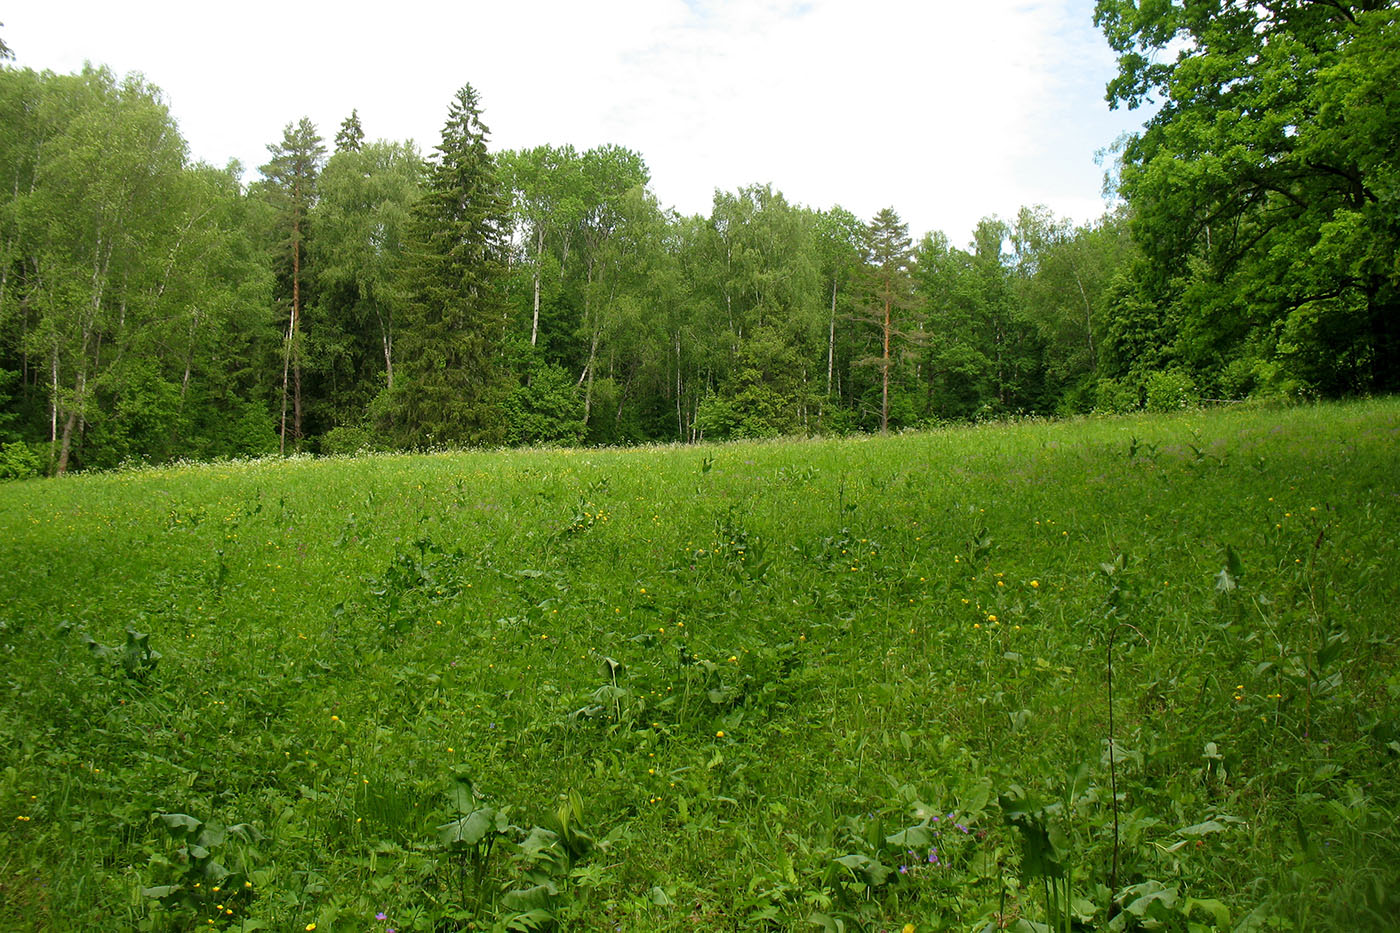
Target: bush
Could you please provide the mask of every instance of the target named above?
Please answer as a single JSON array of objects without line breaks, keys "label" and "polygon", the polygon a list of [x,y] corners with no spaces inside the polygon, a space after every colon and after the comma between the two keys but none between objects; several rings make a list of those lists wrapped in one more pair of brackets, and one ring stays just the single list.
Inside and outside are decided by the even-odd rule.
[{"label": "bush", "polygon": [[44,459],[29,445],[19,440],[0,445],[0,481],[24,479],[42,475]]},{"label": "bush", "polygon": [[513,445],[546,445],[551,444],[574,445],[581,443],[585,435],[583,391],[560,366],[546,365],[534,368],[528,385],[517,386],[505,402],[508,427],[506,441]]},{"label": "bush", "polygon": [[1199,406],[1200,394],[1194,381],[1190,375],[1178,370],[1167,370],[1151,374],[1146,381],[1146,409],[1157,414]]},{"label": "bush", "polygon": [[373,449],[373,444],[369,432],[362,428],[353,426],[341,426],[332,429],[321,436],[319,443],[320,453],[326,456],[353,455]]},{"label": "bush", "polygon": [[1120,414],[1136,410],[1141,406],[1138,388],[1134,385],[1110,378],[1098,380],[1094,390],[1094,403],[1093,408],[1095,412]]}]

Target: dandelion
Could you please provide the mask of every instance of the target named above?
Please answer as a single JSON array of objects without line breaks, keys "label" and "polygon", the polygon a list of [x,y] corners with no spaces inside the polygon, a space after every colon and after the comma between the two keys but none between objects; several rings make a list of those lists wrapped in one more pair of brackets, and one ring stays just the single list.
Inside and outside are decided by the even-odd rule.
[{"label": "dandelion", "polygon": [[716,732],[716,737],[719,738],[723,738],[726,734],[721,730]]},{"label": "dandelion", "polygon": [[305,929],[307,932],[316,930],[316,923],[313,922],[306,924]]},{"label": "dandelion", "polygon": [[339,722],[340,718],[336,715],[332,715],[330,718],[332,722]]},{"label": "dandelion", "polygon": [[1038,580],[1032,580],[1029,585],[1033,588],[1039,588],[1040,585]]}]

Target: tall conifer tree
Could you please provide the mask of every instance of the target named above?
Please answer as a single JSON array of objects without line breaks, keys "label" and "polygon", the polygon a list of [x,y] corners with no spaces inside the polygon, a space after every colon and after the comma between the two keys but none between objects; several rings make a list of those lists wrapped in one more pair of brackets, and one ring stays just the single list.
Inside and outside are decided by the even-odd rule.
[{"label": "tall conifer tree", "polygon": [[912,308],[912,247],[907,227],[891,207],[879,211],[866,229],[867,271],[870,294],[864,317],[879,328],[881,343],[879,355],[863,361],[878,367],[881,374],[881,402],[880,429],[882,433],[888,432],[890,371],[893,364],[892,343],[912,340],[912,335],[901,326],[901,318]]},{"label": "tall conifer tree", "polygon": [[489,129],[482,123],[479,96],[469,84],[458,90],[429,170],[426,190],[416,205],[409,285],[411,295],[402,340],[402,377],[385,397],[385,427],[396,442],[405,446],[498,444],[506,438],[501,406],[508,388],[500,370],[499,349],[505,321],[504,283],[508,208],[487,144]]},{"label": "tall conifer tree", "polygon": [[278,274],[289,302],[288,321],[284,345],[280,438],[282,453],[286,451],[287,431],[288,376],[290,370],[293,413],[292,436],[296,445],[301,441],[303,411],[301,386],[302,364],[301,318],[307,235],[307,219],[316,198],[316,185],[324,152],[323,142],[312,122],[304,116],[297,125],[287,124],[282,143],[267,146],[272,159],[259,169],[268,181],[267,195],[279,213]]}]

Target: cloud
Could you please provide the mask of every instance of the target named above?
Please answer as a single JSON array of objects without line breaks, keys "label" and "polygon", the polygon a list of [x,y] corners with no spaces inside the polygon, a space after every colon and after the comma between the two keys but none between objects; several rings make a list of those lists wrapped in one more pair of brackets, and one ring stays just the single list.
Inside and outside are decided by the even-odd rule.
[{"label": "cloud", "polygon": [[687,213],[707,213],[714,190],[770,181],[793,201],[824,207],[839,203],[864,217],[893,205],[916,233],[941,228],[959,243],[981,216],[1041,201],[1084,220],[1101,210],[1093,154],[1138,118],[1106,111],[1101,91],[1114,66],[1105,43],[1093,30],[1089,0],[984,0],[976,4],[943,0],[617,0],[434,4],[405,0],[390,7],[360,2],[282,4],[251,17],[229,7],[167,2],[137,5],[59,1],[8,14],[6,37],[22,65],[74,71],[84,58],[143,73],[165,89],[195,156],[220,164],[232,155],[254,169],[286,124],[308,114],[328,139],[354,107],[371,137],[412,138],[426,151],[436,144],[450,97],[466,81],[480,90],[496,148],[569,143],[581,148],[615,142],[645,156],[660,200]]}]

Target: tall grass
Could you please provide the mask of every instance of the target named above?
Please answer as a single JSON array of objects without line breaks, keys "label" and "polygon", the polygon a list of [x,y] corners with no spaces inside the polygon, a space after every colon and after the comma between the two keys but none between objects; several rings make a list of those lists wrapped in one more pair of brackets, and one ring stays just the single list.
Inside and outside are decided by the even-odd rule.
[{"label": "tall grass", "polygon": [[[1396,604],[1400,602],[1400,402],[1383,400],[1272,411],[1238,410],[959,428],[893,437],[616,451],[512,451],[180,466],[0,486],[0,821],[0,925],[8,928],[315,929],[1008,929],[1044,923],[1179,929],[1380,929],[1398,912]],[[1114,632],[1112,729],[1105,659]]]}]

